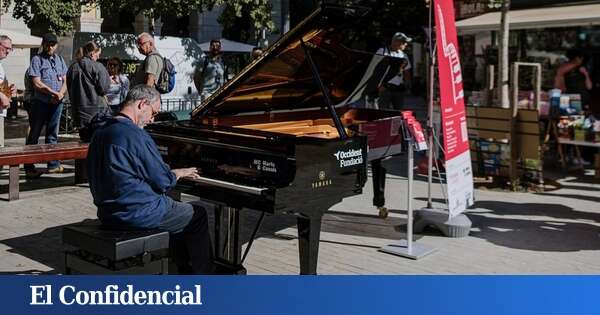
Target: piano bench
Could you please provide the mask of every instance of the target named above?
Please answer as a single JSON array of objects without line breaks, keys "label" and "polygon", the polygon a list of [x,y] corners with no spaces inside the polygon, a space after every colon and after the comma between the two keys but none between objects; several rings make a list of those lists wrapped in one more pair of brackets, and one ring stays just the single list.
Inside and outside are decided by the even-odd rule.
[{"label": "piano bench", "polygon": [[65,251],[65,274],[168,274],[169,262],[168,256],[169,250],[169,232],[160,230],[109,230],[102,226],[98,219],[87,222],[75,224],[64,227],[62,235],[63,243],[75,247],[75,250]]}]

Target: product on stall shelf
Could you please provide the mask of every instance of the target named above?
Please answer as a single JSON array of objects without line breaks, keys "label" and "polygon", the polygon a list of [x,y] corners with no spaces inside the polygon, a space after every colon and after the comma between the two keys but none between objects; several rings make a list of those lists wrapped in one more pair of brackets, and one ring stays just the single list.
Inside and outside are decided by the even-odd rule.
[{"label": "product on stall shelf", "polygon": [[550,115],[554,117],[558,116],[560,111],[560,104],[561,90],[559,89],[553,89],[549,91],[550,99]]},{"label": "product on stall shelf", "polygon": [[481,160],[484,174],[494,176],[501,175],[501,169],[503,165],[505,166],[509,164],[510,160],[510,149],[508,145],[508,139],[502,139],[486,138],[477,140],[477,145],[481,154]]},{"label": "product on stall shelf", "polygon": [[597,120],[593,122],[593,126],[592,128],[594,135],[594,141],[596,142],[600,142],[600,120]]},{"label": "product on stall shelf", "polygon": [[585,116],[581,115],[572,115],[568,117],[570,121],[570,126],[572,130],[573,139],[579,141],[585,141],[586,135],[586,131],[584,127],[585,121]]},{"label": "product on stall shelf", "polygon": [[543,117],[545,116],[549,116],[550,114],[550,103],[547,101],[540,101],[539,108],[539,115]]},{"label": "product on stall shelf", "polygon": [[575,127],[574,130],[573,135],[574,133],[573,139],[579,141],[585,141],[586,139],[586,130],[582,128],[579,128]]},{"label": "product on stall shelf", "polygon": [[596,118],[592,115],[590,115],[584,119],[583,126],[582,126],[585,131],[585,140],[588,141],[594,141],[594,136],[593,125],[596,120]]},{"label": "product on stall shelf", "polygon": [[558,138],[563,139],[570,140],[571,138],[571,131],[570,120],[568,116],[561,116],[557,125],[558,129],[557,134],[558,132]]},{"label": "product on stall shelf", "polygon": [[565,114],[571,114],[569,113],[570,103],[570,96],[564,94],[560,96],[560,103],[559,107],[560,111],[560,114],[564,115]]},{"label": "product on stall shelf", "polygon": [[581,95],[579,94],[568,94],[568,95],[570,99],[568,113],[571,114],[580,114],[583,112],[581,99]]},{"label": "product on stall shelf", "polygon": [[474,106],[479,106],[483,104],[484,104],[485,96],[485,92],[481,91],[472,91],[471,94],[468,99],[468,104]]}]

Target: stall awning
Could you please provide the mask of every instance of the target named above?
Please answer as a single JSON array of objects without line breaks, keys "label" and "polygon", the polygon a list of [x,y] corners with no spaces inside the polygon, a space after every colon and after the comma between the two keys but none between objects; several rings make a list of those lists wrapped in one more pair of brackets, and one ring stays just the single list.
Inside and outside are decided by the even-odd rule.
[{"label": "stall awning", "polygon": [[41,46],[42,38],[23,33],[17,31],[4,29],[0,29],[0,35],[5,35],[11,38],[12,42],[12,46],[15,48],[36,48]]},{"label": "stall awning", "polygon": [[[590,4],[586,5],[564,6],[509,11],[510,30],[545,28],[584,26],[595,25],[600,25],[600,4]],[[460,34],[464,34],[485,31],[490,31],[499,30],[500,24],[500,12],[494,12],[459,21],[456,24],[457,30]]]},{"label": "stall awning", "polygon": [[[221,45],[221,50],[224,52],[230,52],[251,53],[254,46],[244,43],[234,41],[223,38],[220,39]],[[208,51],[210,48],[210,42],[207,42],[199,44],[200,48],[204,51]]]}]

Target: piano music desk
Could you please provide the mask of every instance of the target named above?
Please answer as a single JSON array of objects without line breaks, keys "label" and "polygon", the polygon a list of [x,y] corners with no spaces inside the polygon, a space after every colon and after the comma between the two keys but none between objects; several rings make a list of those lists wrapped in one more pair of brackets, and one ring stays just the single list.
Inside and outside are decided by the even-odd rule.
[{"label": "piano music desk", "polygon": [[42,163],[54,160],[75,160],[75,184],[81,183],[86,180],[82,178],[83,162],[87,158],[88,147],[88,143],[70,142],[62,142],[64,143],[50,144],[28,145],[20,146],[4,147],[0,148],[0,165],[9,165],[9,186],[8,201],[19,199],[19,166],[22,164],[29,164]]}]

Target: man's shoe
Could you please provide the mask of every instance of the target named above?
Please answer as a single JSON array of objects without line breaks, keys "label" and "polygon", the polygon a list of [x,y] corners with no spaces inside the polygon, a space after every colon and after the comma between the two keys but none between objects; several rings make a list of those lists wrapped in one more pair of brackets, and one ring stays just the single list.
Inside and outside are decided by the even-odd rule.
[{"label": "man's shoe", "polygon": [[40,177],[43,173],[43,171],[36,169],[32,170],[30,170],[26,171],[26,178],[29,179],[36,179]]},{"label": "man's shoe", "polygon": [[52,174],[56,174],[63,173],[65,169],[64,168],[62,165],[59,166],[55,168],[49,169],[48,168],[47,173]]}]

